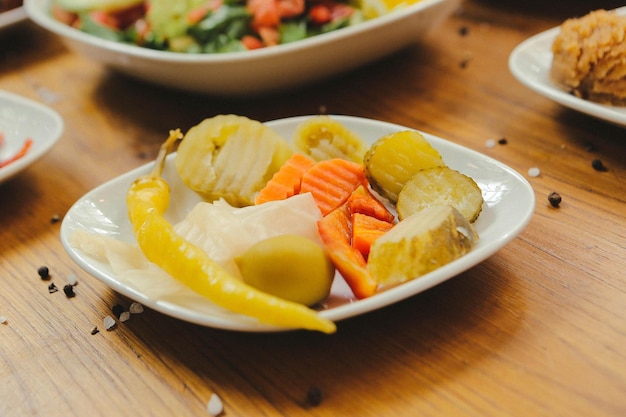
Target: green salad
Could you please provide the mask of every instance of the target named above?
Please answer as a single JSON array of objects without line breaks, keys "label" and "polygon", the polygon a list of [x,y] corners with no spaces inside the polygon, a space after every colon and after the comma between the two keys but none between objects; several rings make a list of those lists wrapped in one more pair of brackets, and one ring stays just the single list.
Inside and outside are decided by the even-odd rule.
[{"label": "green salad", "polygon": [[252,50],[296,41],[357,24],[387,12],[389,0],[148,0],[53,0],[51,12],[54,18],[81,31],[106,39],[159,50],[186,53],[216,53]]}]

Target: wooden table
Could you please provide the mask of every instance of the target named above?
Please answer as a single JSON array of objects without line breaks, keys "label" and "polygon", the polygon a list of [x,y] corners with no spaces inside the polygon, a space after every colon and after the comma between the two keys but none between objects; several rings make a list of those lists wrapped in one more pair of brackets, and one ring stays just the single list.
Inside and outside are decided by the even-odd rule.
[{"label": "wooden table", "polygon": [[[423,42],[381,62],[293,94],[246,100],[228,100],[185,94],[135,82],[70,52],[56,37],[28,22],[0,33],[0,88],[45,103],[60,113],[66,124],[61,141],[42,159],[0,187],[0,315],[8,319],[0,328],[0,416],[204,416],[212,392],[221,398],[227,416],[626,416],[626,136],[625,129],[564,108],[520,85],[508,71],[507,58],[514,47],[529,36],[559,24],[566,17],[587,12],[585,2],[559,2],[543,9],[540,1],[528,1],[524,10],[512,2],[468,0]],[[321,111],[379,119],[426,131],[492,156],[526,175],[530,167],[539,167],[542,175],[527,178],[535,190],[536,211],[528,227],[498,253],[454,279],[395,305],[338,324],[338,332],[331,336],[306,331],[271,334],[240,333],[201,327],[148,310],[112,331],[103,331],[102,321],[116,303],[127,307],[132,302],[79,269],[66,255],[59,238],[60,223],[52,221],[90,189],[152,159],[169,128],[179,127],[184,130],[213,115],[231,112],[263,121],[317,112]],[[41,265],[49,266],[53,281],[61,286],[72,273],[77,275],[76,297],[69,299],[61,292],[51,294],[36,272]],[[547,197],[554,190],[562,195],[561,208],[550,207]],[[599,173],[590,166],[593,159],[601,159],[609,171]],[[508,144],[487,148],[486,140],[506,138]],[[618,3],[597,1],[597,6],[615,7]],[[94,325],[102,331],[91,335]]]}]

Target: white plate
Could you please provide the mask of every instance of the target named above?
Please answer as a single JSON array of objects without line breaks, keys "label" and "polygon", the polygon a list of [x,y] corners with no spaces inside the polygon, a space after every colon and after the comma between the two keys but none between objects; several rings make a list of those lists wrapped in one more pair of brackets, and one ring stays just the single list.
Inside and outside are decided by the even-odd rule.
[{"label": "white plate", "polygon": [[[480,216],[475,225],[481,239],[470,253],[443,267],[419,278],[363,300],[355,300],[342,278],[335,280],[328,303],[328,307],[319,314],[333,321],[345,319],[384,307],[428,289],[468,269],[492,255],[519,234],[529,221],[534,211],[534,192],[526,180],[516,171],[489,157],[434,136],[425,134],[432,145],[437,148],[448,165],[474,178],[481,188],[486,203]],[[118,292],[153,309],[177,318],[210,327],[242,331],[258,332],[286,330],[267,325],[259,324],[256,320],[222,310],[203,300],[202,304],[184,305],[174,300],[152,298],[119,280],[112,271],[108,264],[98,262],[86,256],[69,243],[69,237],[77,229],[114,237],[127,242],[135,242],[127,216],[125,193],[133,180],[149,171],[152,164],[147,164],[100,186],[79,199],[66,214],[61,229],[61,239],[70,257],[85,270]],[[184,186],[175,171],[172,155],[169,156],[164,174],[172,189],[172,204],[167,212],[171,222],[180,221],[199,200],[195,194]],[[332,116],[370,143],[387,133],[408,129],[402,126],[371,120],[345,116]],[[296,126],[309,116],[272,121],[267,124],[284,137],[291,138]]]},{"label": "white plate", "polygon": [[189,91],[227,96],[247,96],[264,94],[290,89],[345,72],[393,53],[417,41],[431,28],[452,12],[460,0],[423,0],[412,6],[354,26],[291,43],[251,51],[216,54],[185,54],[153,50],[106,40],[84,33],[53,20],[49,13],[50,0],[25,0],[25,7],[29,16],[38,24],[63,37],[68,45],[89,58],[139,79]]},{"label": "white plate", "polygon": [[0,130],[4,135],[4,141],[0,148],[0,161],[4,161],[17,152],[22,146],[27,138],[34,140],[32,147],[25,156],[0,169],[0,183],[8,179],[24,169],[48,152],[59,139],[63,130],[64,124],[62,118],[53,110],[41,104],[11,93],[0,91]]},{"label": "white plate", "polygon": [[[512,52],[509,58],[509,69],[516,79],[529,88],[542,95],[564,106],[609,122],[626,127],[626,107],[608,106],[579,98],[571,94],[565,89],[557,85],[550,80],[549,75],[553,56],[551,47],[560,30],[559,26],[536,35],[519,44]],[[615,10],[620,14],[626,14],[626,6]]]},{"label": "white plate", "polygon": [[24,7],[19,7],[0,13],[0,30],[7,28],[13,25],[22,21],[26,20],[27,16]]}]

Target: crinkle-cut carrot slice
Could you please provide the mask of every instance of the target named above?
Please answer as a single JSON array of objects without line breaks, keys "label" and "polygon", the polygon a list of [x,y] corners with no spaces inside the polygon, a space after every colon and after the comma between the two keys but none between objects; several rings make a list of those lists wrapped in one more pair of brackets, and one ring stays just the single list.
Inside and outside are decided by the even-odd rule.
[{"label": "crinkle-cut carrot slice", "polygon": [[351,217],[352,225],[352,246],[360,252],[367,259],[372,243],[379,237],[392,228],[395,224],[361,213],[353,213]]},{"label": "crinkle-cut carrot slice", "polygon": [[365,214],[383,221],[390,222],[395,222],[395,217],[381,201],[377,199],[367,187],[363,186],[359,186],[350,196],[348,200],[348,204],[351,214],[358,213]]},{"label": "crinkle-cut carrot slice", "polygon": [[344,204],[327,215],[318,222],[318,230],[327,251],[336,268],[341,274],[355,296],[359,299],[367,298],[375,293],[377,288],[377,284],[366,268],[366,261],[363,255],[351,245],[351,226],[349,208]]},{"label": "crinkle-cut carrot slice", "polygon": [[365,176],[362,164],[357,163],[343,159],[336,158],[317,162],[317,163],[303,174],[300,193],[311,192],[323,215],[326,215],[346,202],[355,189],[366,182]]},{"label": "crinkle-cut carrot slice", "polygon": [[314,160],[302,154],[294,153],[281,167],[273,176],[271,180],[262,188],[255,198],[255,204],[257,205],[265,202],[285,199],[300,193],[301,181],[304,173],[315,164]]}]

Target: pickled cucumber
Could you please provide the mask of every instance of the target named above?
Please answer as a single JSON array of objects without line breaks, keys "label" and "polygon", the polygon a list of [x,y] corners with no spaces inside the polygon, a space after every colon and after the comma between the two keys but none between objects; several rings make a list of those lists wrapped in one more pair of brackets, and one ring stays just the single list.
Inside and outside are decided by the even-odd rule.
[{"label": "pickled cucumber", "polygon": [[361,163],[367,150],[367,146],[360,137],[345,127],[344,125],[328,116],[317,116],[306,120],[297,127],[293,139],[295,147],[300,151],[308,155],[316,161],[339,158]]},{"label": "pickled cucumber", "polygon": [[242,116],[230,115],[219,115],[204,120],[186,133],[178,148],[175,163],[179,175],[186,185],[210,202],[223,198],[230,204],[236,207],[253,205],[255,195],[292,154],[293,150],[289,142],[271,129],[261,123]]},{"label": "pickled cucumber", "polygon": [[399,219],[404,219],[416,212],[428,207],[447,204],[451,205],[461,212],[470,222],[474,222],[482,211],[483,199],[481,190],[473,179],[448,167],[437,167],[418,171],[404,186],[399,194],[396,207]]},{"label": "pickled cucumber", "polygon": [[367,269],[382,288],[391,286],[415,279],[440,267],[456,259],[470,251],[479,238],[474,228],[460,212],[450,205],[428,207],[413,214],[397,224],[389,231],[380,237],[372,244],[368,260]]},{"label": "pickled cucumber", "polygon": [[440,153],[417,131],[402,131],[388,135],[379,139],[369,148],[364,157],[365,174],[372,188],[395,204],[402,188],[415,172],[423,169],[445,165]]}]

